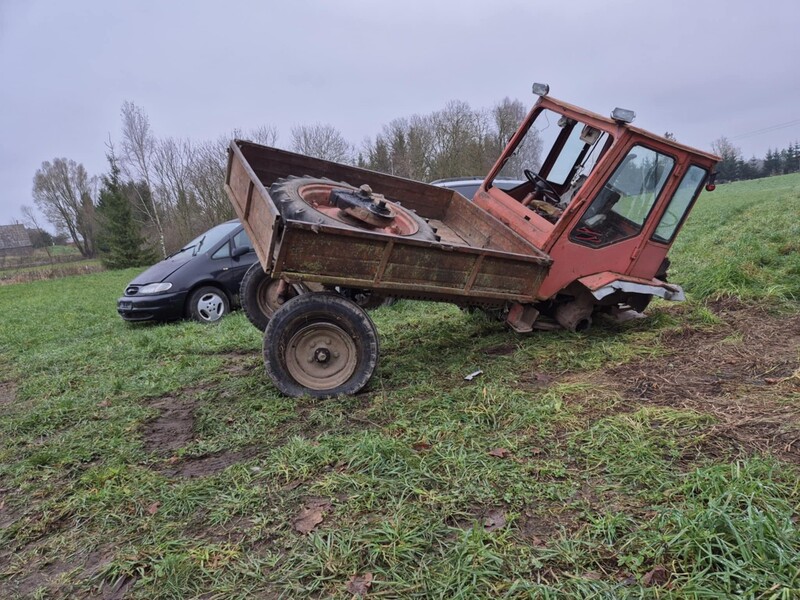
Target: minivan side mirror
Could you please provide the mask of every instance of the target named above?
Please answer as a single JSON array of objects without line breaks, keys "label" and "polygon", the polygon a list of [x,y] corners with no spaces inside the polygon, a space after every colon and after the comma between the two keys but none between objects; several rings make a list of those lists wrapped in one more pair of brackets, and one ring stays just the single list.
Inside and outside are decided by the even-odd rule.
[{"label": "minivan side mirror", "polygon": [[231,254],[232,258],[237,258],[254,250],[251,246],[237,246]]}]

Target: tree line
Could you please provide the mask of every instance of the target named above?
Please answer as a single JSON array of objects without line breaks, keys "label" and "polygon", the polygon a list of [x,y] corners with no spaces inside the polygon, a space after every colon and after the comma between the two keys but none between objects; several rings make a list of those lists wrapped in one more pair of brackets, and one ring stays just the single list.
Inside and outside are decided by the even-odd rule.
[{"label": "tree line", "polygon": [[[61,236],[66,235],[85,258],[99,256],[109,268],[145,265],[180,248],[187,241],[212,226],[235,216],[223,188],[229,140],[242,137],[269,146],[278,145],[278,128],[269,124],[250,131],[235,130],[214,140],[198,141],[156,135],[144,110],[130,101],[121,106],[121,127],[119,139],[106,142],[107,171],[99,176],[90,175],[83,165],[65,157],[43,162],[34,175],[32,195],[35,205]],[[451,101],[442,109],[426,114],[396,119],[384,125],[374,138],[366,138],[357,146],[349,142],[337,128],[326,124],[298,125],[290,128],[288,149],[306,155],[349,164],[420,181],[429,181],[450,177],[482,176],[487,173],[525,116],[528,108],[520,101],[505,98],[492,107],[475,109],[463,101]],[[783,150],[770,151],[763,161],[742,161],[740,150],[723,136],[711,144],[723,160],[718,168],[720,182],[800,170],[800,146],[796,143]],[[533,164],[541,148],[525,149],[525,162]],[[30,206],[23,210],[36,231],[42,231]]]},{"label": "tree line", "polygon": [[753,179],[770,176],[800,172],[800,142],[791,143],[783,149],[775,148],[770,148],[761,160],[754,156],[747,160],[744,159],[741,150],[726,137],[722,137],[712,142],[712,149],[722,160],[717,166],[717,181],[722,182]]},{"label": "tree line", "polygon": [[[109,268],[143,265],[180,248],[182,244],[212,226],[235,216],[223,188],[228,146],[232,138],[243,138],[274,147],[278,142],[278,129],[270,124],[247,132],[236,130],[211,141],[197,142],[186,139],[157,137],[143,108],[126,101],[121,108],[121,134],[119,140],[106,142],[107,172],[96,177],[89,174],[83,165],[65,157],[43,162],[35,174],[32,193],[35,205],[60,235],[66,235],[85,258],[99,256]],[[300,153],[423,181],[447,177],[483,175],[487,172],[526,114],[526,107],[519,101],[506,98],[490,109],[474,109],[461,100],[448,103],[441,111],[390,121],[374,139],[366,138],[358,147],[348,141],[337,128],[326,124],[299,125],[291,128],[288,149]],[[42,230],[29,206],[25,211],[35,230]]]}]

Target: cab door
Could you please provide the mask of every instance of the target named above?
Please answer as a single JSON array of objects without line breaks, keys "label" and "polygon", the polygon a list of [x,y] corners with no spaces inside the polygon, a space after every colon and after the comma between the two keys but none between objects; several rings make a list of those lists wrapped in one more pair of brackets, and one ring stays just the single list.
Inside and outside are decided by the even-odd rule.
[{"label": "cab door", "polygon": [[682,176],[681,181],[669,202],[662,212],[657,223],[654,228],[648,228],[652,232],[638,254],[631,272],[634,277],[650,278],[656,275],[673,242],[697,198],[708,175],[708,170],[697,165],[690,165]]},{"label": "cab door", "polygon": [[606,271],[629,274],[633,263],[639,258],[643,235],[648,231],[654,208],[664,191],[670,176],[674,171],[676,162],[674,158],[641,144],[632,146],[583,212],[575,218],[550,251],[554,264],[550,275],[540,291],[541,296],[550,297],[578,278]]}]

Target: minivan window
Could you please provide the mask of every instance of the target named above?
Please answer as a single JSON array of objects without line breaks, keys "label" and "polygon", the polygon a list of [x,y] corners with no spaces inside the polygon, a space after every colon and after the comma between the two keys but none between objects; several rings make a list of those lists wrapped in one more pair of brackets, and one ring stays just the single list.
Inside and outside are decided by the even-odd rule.
[{"label": "minivan window", "polygon": [[231,254],[230,242],[227,242],[216,251],[212,256],[213,259],[228,258]]},{"label": "minivan window", "polygon": [[182,250],[192,249],[194,255],[207,251],[221,241],[240,225],[238,222],[230,222],[221,224],[210,229],[193,240],[183,247]]},{"label": "minivan window", "polygon": [[233,244],[234,248],[248,247],[252,248],[253,246],[245,230],[243,229],[235,235],[233,239]]}]

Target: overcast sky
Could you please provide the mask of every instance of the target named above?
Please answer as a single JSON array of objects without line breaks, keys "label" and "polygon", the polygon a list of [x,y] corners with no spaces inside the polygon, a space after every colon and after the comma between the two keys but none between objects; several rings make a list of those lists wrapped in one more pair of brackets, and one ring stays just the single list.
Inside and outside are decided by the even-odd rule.
[{"label": "overcast sky", "polygon": [[32,177],[43,161],[63,156],[84,164],[92,175],[104,172],[107,139],[120,140],[120,105],[127,99],[144,108],[156,137],[214,138],[235,128],[250,129],[266,123],[278,127],[280,145],[287,146],[292,125],[319,123],[334,125],[355,145],[393,119],[441,109],[451,99],[465,100],[475,108],[489,108],[506,96],[532,104],[531,82],[548,82],[553,96],[603,114],[618,106],[635,109],[638,125],[658,133],[673,132],[679,141],[707,150],[716,138],[726,135],[749,157],[800,139],[800,3],[796,0],[559,0],[437,0],[390,2],[348,0],[218,1],[0,0],[0,225],[23,219],[19,207],[31,204]]}]

